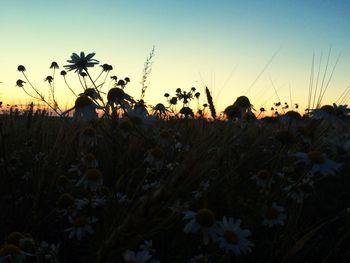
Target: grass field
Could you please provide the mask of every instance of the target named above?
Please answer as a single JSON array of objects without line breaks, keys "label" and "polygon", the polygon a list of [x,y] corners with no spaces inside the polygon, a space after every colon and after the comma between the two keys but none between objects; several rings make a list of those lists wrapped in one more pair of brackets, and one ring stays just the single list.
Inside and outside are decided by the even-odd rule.
[{"label": "grass field", "polygon": [[[179,89],[174,96],[165,94],[168,105],[159,104],[149,108],[142,100],[136,101],[123,90],[131,79],[115,80],[115,86],[108,91],[106,98],[87,70],[99,62],[83,54],[73,54],[66,69],[78,71],[83,93],[77,95],[74,107],[64,112],[59,109],[55,99],[54,84],[48,79],[50,85],[49,96],[45,97],[30,82],[26,75],[24,66],[17,67],[27,80],[17,80],[17,84],[30,96],[47,106],[47,110],[37,110],[33,104],[24,109],[6,108],[0,116],[0,262],[89,262],[104,263],[125,262],[129,263],[158,262],[350,262],[350,191],[350,127],[349,110],[346,105],[324,105],[308,111],[304,116],[277,102],[270,117],[260,108],[260,114],[255,114],[248,98],[243,95],[221,113],[216,111],[210,91],[206,89],[205,105],[201,106],[198,99],[201,95],[193,87],[187,92]],[[146,80],[150,70],[146,62],[141,100],[147,88]],[[110,71],[110,66],[102,65],[103,71]],[[63,78],[67,72],[61,71]]]}]

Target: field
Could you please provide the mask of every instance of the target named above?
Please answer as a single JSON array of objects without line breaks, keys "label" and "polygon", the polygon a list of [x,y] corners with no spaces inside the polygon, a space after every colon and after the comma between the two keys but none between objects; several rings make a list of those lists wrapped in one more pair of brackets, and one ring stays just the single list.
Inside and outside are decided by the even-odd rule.
[{"label": "field", "polygon": [[[141,100],[136,102],[123,90],[129,81],[127,77],[109,90],[106,101],[102,100],[100,87],[93,82],[87,69],[97,63],[91,57],[74,55],[68,68],[86,74],[82,77],[90,78],[92,86],[83,85],[83,94],[78,95],[73,109],[61,112],[55,102],[54,89],[51,85],[50,101],[31,86],[32,96],[47,104],[49,111],[35,110],[32,105],[24,110],[12,110],[0,115],[0,244],[0,262],[99,262],[103,263],[122,262],[136,263],[149,262],[349,262],[350,258],[350,190],[350,120],[347,106],[327,105],[310,110],[304,115],[275,104],[278,113],[270,117],[263,117],[263,108],[258,119],[247,97],[241,96],[221,114],[215,111],[210,92],[206,90],[206,103],[195,111],[193,106],[200,95],[194,88],[189,91],[177,90],[175,97],[165,94],[169,105],[159,104],[152,108],[147,107]],[[17,86],[23,87],[27,81],[17,81]],[[25,68],[20,65],[18,70],[24,74]],[[176,112],[176,104],[183,106]],[[143,95],[147,87],[143,86]]]}]

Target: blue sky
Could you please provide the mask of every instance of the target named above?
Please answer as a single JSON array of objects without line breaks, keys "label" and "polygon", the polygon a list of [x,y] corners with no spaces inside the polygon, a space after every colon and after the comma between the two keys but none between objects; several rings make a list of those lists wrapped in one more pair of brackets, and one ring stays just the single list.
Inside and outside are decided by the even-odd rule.
[{"label": "blue sky", "polygon": [[[348,32],[350,27],[350,1],[196,1],[192,0],[168,1],[91,1],[55,1],[47,0],[26,1],[22,0],[10,1],[0,0],[0,82],[0,99],[5,102],[24,103],[30,100],[15,85],[16,80],[23,77],[15,70],[19,64],[25,65],[29,76],[34,83],[44,91],[47,86],[42,80],[51,73],[48,67],[52,61],[56,61],[61,65],[65,65],[72,52],[95,52],[98,60],[102,63],[108,63],[114,66],[114,74],[121,77],[131,77],[131,82],[127,90],[132,96],[139,97],[143,63],[154,44],[156,51],[149,87],[145,99],[150,103],[165,102],[163,95],[166,92],[173,93],[176,88],[188,89],[193,86],[201,90],[207,85],[212,91],[218,107],[222,108],[234,102],[237,96],[244,94],[277,50],[281,50],[251,89],[249,96],[256,107],[271,105],[276,99],[271,83],[272,79],[282,101],[289,101],[289,86],[292,93],[293,101],[306,105],[312,57],[314,52],[317,64],[319,57],[323,54],[322,69],[330,46],[332,50],[329,68],[334,65],[337,56],[341,51],[341,56],[330,85],[325,96],[324,103],[330,103],[336,99],[350,82],[350,36]],[[63,105],[74,102],[64,85],[56,81],[57,92]],[[73,73],[69,78],[78,92],[80,89]],[[91,72],[97,76],[99,70]]]}]

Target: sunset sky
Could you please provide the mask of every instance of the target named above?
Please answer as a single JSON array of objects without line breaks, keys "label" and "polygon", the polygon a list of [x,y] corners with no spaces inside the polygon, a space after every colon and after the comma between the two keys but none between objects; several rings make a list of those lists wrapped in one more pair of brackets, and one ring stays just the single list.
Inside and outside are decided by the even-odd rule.
[{"label": "sunset sky", "polygon": [[[154,44],[155,54],[152,72],[149,78],[149,87],[144,100],[153,105],[159,102],[165,103],[164,92],[174,94],[176,88],[189,89],[194,85],[204,96],[203,87],[208,86],[212,92],[217,107],[222,110],[226,106],[233,103],[237,96],[248,95],[256,109],[262,106],[269,108],[277,99],[272,85],[272,81],[282,102],[290,102],[290,91],[293,103],[299,103],[302,107],[306,107],[313,53],[315,57],[315,77],[318,69],[321,54],[322,60],[319,80],[321,84],[330,46],[332,50],[328,70],[323,84],[326,84],[339,54],[340,58],[322,103],[330,103],[335,101],[350,83],[350,1],[344,0],[296,0],[292,1],[276,0],[235,1],[181,0],[176,1],[164,0],[95,1],[89,0],[61,1],[41,0],[0,0],[0,85],[0,100],[5,103],[27,103],[31,101],[15,84],[17,79],[24,79],[16,67],[21,64],[27,68],[26,73],[34,84],[41,90],[47,89],[47,83],[42,80],[53,72],[49,68],[52,61],[56,61],[62,67],[74,52],[96,53],[96,60],[113,65],[114,69],[112,74],[122,78],[130,77],[131,81],[125,90],[138,100],[141,90],[140,83],[142,75],[143,64]],[[73,98],[62,81],[61,76],[57,75],[55,81],[60,105],[64,107],[73,104]],[[70,73],[67,78],[78,93],[82,90],[74,74]],[[95,77],[101,72],[99,67],[90,71]]]}]

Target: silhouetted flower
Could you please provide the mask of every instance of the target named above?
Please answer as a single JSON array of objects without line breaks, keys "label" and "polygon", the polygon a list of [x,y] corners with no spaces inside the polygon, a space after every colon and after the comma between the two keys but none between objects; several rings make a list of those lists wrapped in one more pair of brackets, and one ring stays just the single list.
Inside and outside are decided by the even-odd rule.
[{"label": "silhouetted flower", "polygon": [[88,67],[93,67],[97,64],[99,64],[99,61],[95,59],[91,59],[95,56],[95,53],[91,53],[85,56],[85,53],[81,51],[80,56],[78,54],[74,53],[71,55],[71,60],[67,60],[67,62],[71,63],[70,65],[66,65],[64,66],[68,71],[75,70],[75,72],[79,72],[80,74],[84,70],[86,71]]},{"label": "silhouetted flower", "polygon": [[16,81],[16,86],[21,87],[25,86],[22,84],[26,83],[26,82],[20,79]]},{"label": "silhouetted flower", "polygon": [[63,69],[60,73],[60,75],[64,76],[67,75],[67,72],[64,70]]},{"label": "silhouetted flower", "polygon": [[101,66],[103,70],[103,71],[107,72],[113,70],[113,66],[112,66],[108,64],[105,64],[101,65]]},{"label": "silhouetted flower", "polygon": [[51,83],[52,83],[52,82],[54,78],[51,76],[48,76],[43,80],[48,82]]},{"label": "silhouetted flower", "polygon": [[58,69],[59,67],[57,63],[57,61],[56,63],[55,61],[51,63],[50,69]]},{"label": "silhouetted flower", "polygon": [[26,71],[26,69],[23,65],[19,65],[17,69],[18,71],[22,72]]}]

